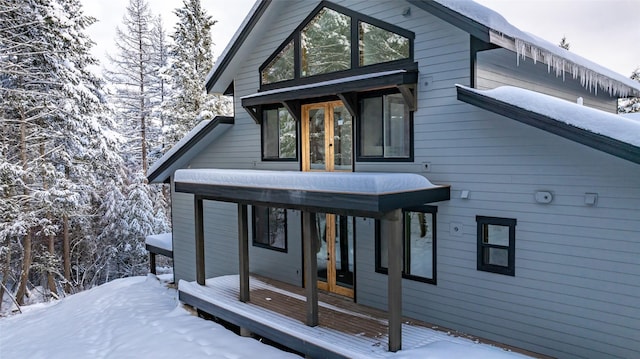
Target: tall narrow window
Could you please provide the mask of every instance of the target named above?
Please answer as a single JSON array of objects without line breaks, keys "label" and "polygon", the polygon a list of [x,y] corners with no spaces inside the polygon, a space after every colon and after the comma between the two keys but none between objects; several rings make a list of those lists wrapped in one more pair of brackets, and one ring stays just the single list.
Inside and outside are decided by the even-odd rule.
[{"label": "tall narrow window", "polygon": [[401,94],[389,94],[376,97],[369,97],[361,99],[359,134],[359,160],[376,159],[411,159],[411,117],[409,109],[405,104]]},{"label": "tall narrow window", "polygon": [[[436,217],[437,207],[426,206],[412,211],[404,211],[403,248],[403,277],[409,279],[436,284]],[[380,232],[379,221],[376,224],[376,271],[387,274],[388,269],[388,239],[381,237]]]},{"label": "tall narrow window", "polygon": [[286,210],[281,208],[272,208],[257,206],[253,206],[253,245],[256,246],[282,251],[287,251],[286,220]]},{"label": "tall narrow window", "polygon": [[297,125],[295,120],[284,107],[263,110],[262,133],[262,157],[266,160],[295,160],[297,157]]},{"label": "tall narrow window", "polygon": [[478,243],[477,254],[477,269],[479,270],[515,276],[515,233],[516,219],[476,216],[477,228],[477,239]]}]

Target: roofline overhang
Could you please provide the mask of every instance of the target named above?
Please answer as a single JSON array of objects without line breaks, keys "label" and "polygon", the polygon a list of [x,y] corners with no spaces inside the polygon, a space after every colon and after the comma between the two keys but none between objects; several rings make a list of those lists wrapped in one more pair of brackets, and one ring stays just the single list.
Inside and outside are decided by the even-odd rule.
[{"label": "roofline overhang", "polygon": [[[195,135],[165,161],[152,172],[147,175],[147,179],[148,183],[169,183],[170,174],[166,174],[167,171],[197,144],[221,124],[226,124],[233,125],[235,121],[234,117],[224,116],[217,116],[207,124]],[[164,173],[165,173],[165,177],[159,177]]]},{"label": "roofline overhang", "polygon": [[[281,104],[289,109],[297,107],[294,103],[314,98],[320,98],[330,96],[336,96],[344,102],[352,116],[356,116],[355,110],[356,106],[354,94],[361,92],[395,88],[401,93],[406,104],[413,112],[417,107],[417,88],[418,77],[417,64],[409,70],[401,70],[357,76],[348,77],[306,85],[278,89],[243,97],[241,101],[243,107],[252,117],[256,123],[261,123],[260,112],[260,106],[275,104]],[[295,118],[297,111],[290,111]]]},{"label": "roofline overhang", "polygon": [[[483,24],[445,6],[433,0],[405,0],[409,3],[425,11],[487,43],[493,43],[497,45],[513,51],[515,46],[510,43],[516,40],[513,38],[496,40],[496,36],[491,34],[495,31]],[[252,31],[262,18],[271,4],[273,0],[258,0],[261,1],[257,6],[247,22],[233,42],[223,54],[207,79],[206,86],[207,92],[211,92],[212,89],[220,79]],[[625,87],[630,90],[629,96],[636,96],[640,95],[640,88],[633,86],[598,71],[587,69]],[[224,84],[224,88],[228,89],[232,82],[232,79],[228,84]],[[525,53],[524,56],[530,56]]]},{"label": "roofline overhang", "polygon": [[453,10],[443,5],[432,0],[407,0],[407,2],[439,18],[444,21],[449,23],[485,42],[490,42],[490,28]]},{"label": "roofline overhang", "polygon": [[301,100],[338,94],[343,93],[369,91],[412,84],[417,84],[418,76],[417,70],[411,70],[386,73],[379,76],[373,76],[362,78],[354,77],[357,78],[349,82],[347,77],[344,82],[339,80],[322,82],[305,86],[298,86],[276,90],[267,91],[263,94],[258,93],[253,95],[242,98],[242,107],[279,103],[284,101]]},{"label": "roofline overhang", "polygon": [[640,147],[568,124],[542,114],[521,108],[513,104],[495,99],[461,87],[457,87],[457,99],[480,108],[509,118],[570,140],[617,157],[639,164],[640,164]]},{"label": "roofline overhang", "polygon": [[[272,0],[259,0],[260,2],[248,21],[235,40],[231,45],[228,51],[225,52],[223,57],[219,59],[219,62],[209,77],[206,82],[206,90],[208,94],[220,78],[237,53],[256,25],[265,13],[267,9],[272,2]],[[228,88],[229,84],[224,87]]]}]

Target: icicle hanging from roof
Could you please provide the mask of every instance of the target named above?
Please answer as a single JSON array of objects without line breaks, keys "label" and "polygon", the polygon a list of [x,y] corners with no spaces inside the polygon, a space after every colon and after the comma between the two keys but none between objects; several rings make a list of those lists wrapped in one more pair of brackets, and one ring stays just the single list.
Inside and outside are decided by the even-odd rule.
[{"label": "icicle hanging from roof", "polygon": [[547,64],[549,73],[554,69],[556,77],[562,77],[565,81],[565,72],[571,73],[574,79],[580,79],[581,85],[590,91],[593,91],[597,96],[598,88],[606,89],[610,96],[626,97],[631,95],[628,87],[583,66],[575,63],[562,57],[540,48],[521,39],[515,38],[515,48],[517,56],[517,65],[519,66],[521,57],[524,61],[527,56],[531,57],[535,64],[539,59]]}]

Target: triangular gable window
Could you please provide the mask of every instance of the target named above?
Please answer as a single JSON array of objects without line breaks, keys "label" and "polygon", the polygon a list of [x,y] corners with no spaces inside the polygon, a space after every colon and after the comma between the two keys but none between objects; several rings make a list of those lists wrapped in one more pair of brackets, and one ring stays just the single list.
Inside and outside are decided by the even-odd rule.
[{"label": "triangular gable window", "polygon": [[321,81],[331,78],[340,77],[392,68],[396,69],[413,62],[413,45],[414,33],[331,3],[323,1],[260,68],[261,90],[286,86]]},{"label": "triangular gable window", "polygon": [[294,50],[293,41],[290,41],[267,66],[261,73],[261,83],[271,83],[294,79]]}]

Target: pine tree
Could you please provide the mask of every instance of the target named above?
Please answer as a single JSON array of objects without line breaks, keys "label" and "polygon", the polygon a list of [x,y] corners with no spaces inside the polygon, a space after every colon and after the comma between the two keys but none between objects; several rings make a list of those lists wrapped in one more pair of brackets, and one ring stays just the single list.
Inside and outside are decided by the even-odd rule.
[{"label": "pine tree", "polygon": [[[147,2],[143,0],[130,0],[123,18],[123,30],[119,26],[116,30],[116,42],[117,54],[110,57],[111,66],[106,73],[107,80],[115,86],[115,95],[111,101],[117,104],[119,124],[121,128],[121,132],[129,142],[130,146],[125,149],[128,161],[139,164],[141,170],[146,173],[148,166],[148,126],[149,117],[152,111],[152,95],[150,90],[153,75],[152,56],[152,32],[151,23],[153,18]],[[132,119],[136,120],[132,124]]]},{"label": "pine tree", "polygon": [[0,76],[2,80],[0,110],[3,131],[2,194],[7,211],[0,226],[0,243],[7,244],[9,253],[16,247],[21,248],[18,289],[15,297],[21,304],[28,290],[27,284],[32,278],[31,268],[35,268],[44,276],[52,295],[62,282],[69,291],[72,280],[71,265],[72,258],[71,241],[84,241],[92,235],[84,223],[91,212],[92,203],[101,187],[98,179],[95,175],[97,167],[108,166],[118,159],[105,135],[105,124],[109,119],[104,112],[104,99],[101,81],[87,69],[98,62],[89,54],[93,44],[83,31],[95,20],[83,15],[79,0],[31,0],[27,2],[12,0],[0,0]]},{"label": "pine tree", "polygon": [[[111,97],[113,107],[117,109],[118,131],[124,140],[121,148],[124,162],[118,178],[104,184],[105,192],[98,211],[100,218],[98,239],[102,246],[83,248],[87,253],[97,258],[94,265],[87,265],[85,269],[89,283],[99,282],[130,275],[142,274],[146,267],[146,258],[144,248],[144,239],[148,235],[167,231],[169,226],[167,203],[161,187],[147,185],[145,177],[149,163],[162,155],[163,136],[161,132],[164,116],[160,109],[170,90],[164,73],[168,59],[168,47],[161,19],[153,17],[145,0],[130,0],[123,21],[123,29],[117,28],[117,56],[111,58],[112,69],[107,71],[107,76],[115,89],[115,96]],[[132,127],[131,119],[136,119]]]},{"label": "pine tree", "polygon": [[178,16],[178,21],[171,36],[173,43],[170,47],[171,60],[167,73],[171,80],[172,86],[172,94],[164,108],[165,117],[169,120],[165,131],[168,143],[173,144],[179,140],[199,122],[229,112],[228,100],[221,97],[205,94],[205,77],[213,65],[211,50],[211,29],[216,23],[202,8],[199,0],[183,0],[183,7],[173,11]]},{"label": "pine tree", "polygon": [[150,74],[151,78],[149,91],[151,95],[151,103],[152,109],[150,115],[150,122],[154,131],[150,133],[150,151],[149,155],[150,163],[152,163],[159,159],[165,151],[165,139],[162,130],[165,126],[165,119],[162,110],[163,103],[169,98],[171,87],[168,79],[165,73],[169,62],[169,47],[166,34],[163,23],[162,18],[159,16],[154,19],[150,37],[152,49],[150,65],[152,70]]},{"label": "pine tree", "polygon": [[569,50],[570,48],[570,43],[567,41],[566,36],[563,36],[558,46],[566,50]]},{"label": "pine tree", "polygon": [[[631,113],[640,112],[640,97],[629,97],[627,98],[623,98],[618,101],[618,113]],[[640,82],[640,66],[633,71],[630,78],[635,81]]]}]

